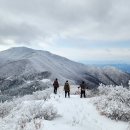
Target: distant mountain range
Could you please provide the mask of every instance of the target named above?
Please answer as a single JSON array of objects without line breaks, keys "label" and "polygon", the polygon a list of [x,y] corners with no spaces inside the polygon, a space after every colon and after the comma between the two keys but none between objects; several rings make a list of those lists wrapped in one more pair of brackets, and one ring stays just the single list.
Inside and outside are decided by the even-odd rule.
[{"label": "distant mountain range", "polygon": [[120,70],[115,67],[108,66],[104,66],[100,67],[81,64],[70,60],[66,58],[56,55],[53,54],[47,51],[35,50],[29,48],[23,47],[15,47],[17,48],[13,48],[0,52],[0,89],[3,95],[13,96],[20,95],[30,94],[34,91],[38,90],[43,89],[43,84],[41,81],[44,79],[49,79],[53,81],[56,78],[58,78],[61,85],[63,85],[66,80],[69,80],[71,84],[79,84],[83,79],[87,84],[90,88],[98,87],[99,83],[108,84],[120,85],[121,84],[127,86],[130,75],[127,73]]},{"label": "distant mountain range", "polygon": [[116,68],[121,70],[127,73],[130,73],[130,64],[101,64],[99,65],[100,64],[94,66],[106,67],[104,66],[111,66],[116,67]]},{"label": "distant mountain range", "polygon": [[80,62],[85,64],[88,65],[93,66],[91,65],[101,67],[111,66],[116,67],[116,68],[121,70],[127,73],[130,73],[130,64],[127,60],[127,62],[121,61],[102,61],[98,60],[100,61],[80,61]]}]

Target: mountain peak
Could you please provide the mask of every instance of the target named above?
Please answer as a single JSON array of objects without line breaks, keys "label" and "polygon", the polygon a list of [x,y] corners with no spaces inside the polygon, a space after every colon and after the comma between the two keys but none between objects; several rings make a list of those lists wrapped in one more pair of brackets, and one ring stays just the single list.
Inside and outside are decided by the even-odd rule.
[{"label": "mountain peak", "polygon": [[28,51],[34,51],[34,49],[23,46],[19,47],[13,47],[7,50],[22,50],[25,51],[23,50]]},{"label": "mountain peak", "polygon": [[0,53],[0,58],[1,58],[4,59],[2,58],[8,59],[6,58],[11,59],[19,59],[19,60],[27,55],[31,55],[31,54],[36,52],[36,50],[30,48],[24,47],[15,47],[8,49],[1,52]]}]

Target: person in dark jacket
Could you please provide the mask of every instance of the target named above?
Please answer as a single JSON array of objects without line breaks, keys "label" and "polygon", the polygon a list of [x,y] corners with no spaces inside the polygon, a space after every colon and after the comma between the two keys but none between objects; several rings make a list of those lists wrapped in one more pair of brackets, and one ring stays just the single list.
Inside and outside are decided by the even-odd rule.
[{"label": "person in dark jacket", "polygon": [[80,87],[77,88],[81,88],[80,98],[82,98],[82,94],[83,95],[85,99],[86,97],[85,90],[88,88],[85,83],[83,80],[82,83],[81,82]]},{"label": "person in dark jacket", "polygon": [[53,84],[54,88],[54,94],[57,94],[57,89],[59,86],[58,79],[56,78]]},{"label": "person in dark jacket", "polygon": [[65,99],[67,95],[67,93],[69,98],[70,96],[70,86],[68,82],[68,79],[65,83],[64,87],[65,95]]}]

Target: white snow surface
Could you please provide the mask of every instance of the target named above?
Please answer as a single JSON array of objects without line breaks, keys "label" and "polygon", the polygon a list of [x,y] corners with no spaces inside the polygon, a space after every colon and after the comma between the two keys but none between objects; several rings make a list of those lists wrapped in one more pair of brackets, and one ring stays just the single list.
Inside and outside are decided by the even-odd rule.
[{"label": "white snow surface", "polygon": [[31,100],[23,101],[19,107],[13,110],[13,111],[10,115],[3,119],[0,118],[0,130],[127,130],[128,124],[129,123],[124,122],[116,121],[109,119],[104,116],[101,116],[92,102],[93,102],[93,98],[80,98],[79,95],[71,95],[70,98],[64,98],[64,94],[62,90],[62,94],[61,92],[62,88],[58,93],[57,95],[51,94],[51,98],[46,102],[52,104],[56,108],[58,112],[58,116],[53,120],[49,121],[42,119],[37,119],[36,122],[41,123],[41,124],[40,128],[36,128],[34,125],[33,121],[27,123],[26,127],[22,129],[18,129],[16,124],[18,119],[24,110],[25,112],[26,110],[26,106],[39,103],[44,104],[45,101],[41,100]]}]

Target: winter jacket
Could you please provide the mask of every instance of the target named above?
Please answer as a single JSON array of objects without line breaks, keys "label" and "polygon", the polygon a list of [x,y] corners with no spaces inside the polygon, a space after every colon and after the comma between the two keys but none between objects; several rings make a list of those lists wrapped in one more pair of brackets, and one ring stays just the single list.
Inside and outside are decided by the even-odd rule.
[{"label": "winter jacket", "polygon": [[58,81],[55,80],[53,84],[54,88],[58,88],[59,86],[59,85]]},{"label": "winter jacket", "polygon": [[81,91],[85,91],[85,89],[87,89],[86,85],[82,83],[83,84],[80,84]]},{"label": "winter jacket", "polygon": [[69,83],[65,83],[64,88],[65,91],[70,91],[70,87]]}]

